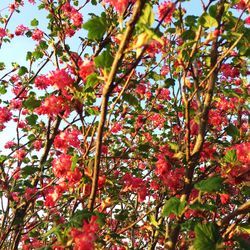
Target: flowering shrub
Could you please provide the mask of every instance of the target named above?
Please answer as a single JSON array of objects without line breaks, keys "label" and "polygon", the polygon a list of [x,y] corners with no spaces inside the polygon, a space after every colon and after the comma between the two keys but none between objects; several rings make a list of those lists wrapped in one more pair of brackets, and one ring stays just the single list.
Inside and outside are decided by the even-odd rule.
[{"label": "flowering shrub", "polygon": [[[50,0],[39,1],[31,0],[9,0],[0,2],[0,47],[2,51],[9,50],[16,51],[16,44],[26,41],[30,46],[24,59],[16,57],[16,63],[0,62],[0,140],[0,249],[86,250],[97,249],[123,250],[128,249],[249,249],[250,176],[249,105],[249,19],[250,3],[246,0],[218,0],[198,1],[190,0],[162,1],[120,0],[116,1]],[[36,18],[28,20],[26,9],[33,10]],[[19,17],[23,17],[23,24],[15,21]]]}]

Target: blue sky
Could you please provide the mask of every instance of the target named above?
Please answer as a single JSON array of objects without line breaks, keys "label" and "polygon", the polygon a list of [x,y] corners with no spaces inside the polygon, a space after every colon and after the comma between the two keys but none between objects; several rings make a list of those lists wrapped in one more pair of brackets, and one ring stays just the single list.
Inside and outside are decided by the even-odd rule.
[{"label": "blue sky", "polygon": [[[27,51],[32,51],[36,43],[31,39],[24,36],[19,36],[12,40],[10,44],[4,43],[0,51],[0,62],[4,62],[6,66],[6,71],[8,71],[11,69],[11,63],[16,62],[22,66],[28,66],[25,59],[26,57]],[[14,32],[16,27],[21,24],[30,27],[30,23],[35,17],[39,22],[39,28],[46,30],[47,24],[46,16],[47,12],[43,10],[38,10],[37,5],[33,6],[32,4],[28,3],[28,0],[24,0],[25,6],[20,8],[20,13],[15,13],[9,23],[8,28],[12,34]],[[5,142],[12,139],[15,135],[15,131],[14,124],[10,121],[7,125],[7,129],[0,133],[0,153],[3,148]],[[184,6],[189,14],[197,15],[201,12],[199,0],[193,0],[189,2],[184,4]],[[89,3],[84,10],[83,14],[84,22],[89,18],[88,13],[93,12],[96,14],[101,11],[101,7],[97,8],[95,5],[94,7]],[[0,14],[3,18],[8,12],[8,5],[15,0],[0,0]],[[70,48],[76,51],[80,41],[74,42],[74,39],[71,44],[73,46]],[[5,72],[5,71],[0,71],[0,79]],[[84,35],[83,30],[81,30],[79,36]],[[79,2],[85,3],[85,0],[79,0]],[[48,68],[45,70],[48,71],[52,69]],[[38,3],[41,1],[37,0],[35,1]],[[0,27],[4,27],[1,23]],[[75,43],[77,46],[74,46]],[[9,95],[6,96],[9,98]]]}]

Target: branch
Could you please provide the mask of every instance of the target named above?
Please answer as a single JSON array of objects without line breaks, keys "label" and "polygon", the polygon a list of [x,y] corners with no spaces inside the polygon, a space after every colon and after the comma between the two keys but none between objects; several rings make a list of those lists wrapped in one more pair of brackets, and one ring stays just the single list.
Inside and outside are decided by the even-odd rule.
[{"label": "branch", "polygon": [[96,152],[95,159],[91,192],[88,203],[88,209],[93,211],[97,191],[98,185],[98,180],[100,168],[101,152],[102,140],[104,127],[106,119],[108,101],[110,93],[112,89],[112,85],[119,66],[124,56],[125,50],[135,28],[135,26],[140,16],[146,2],[145,0],[136,1],[133,14],[130,20],[127,25],[127,27],[122,40],[119,47],[118,52],[117,52],[108,77],[107,81],[104,86],[103,90],[102,99],[100,119],[97,132]]}]

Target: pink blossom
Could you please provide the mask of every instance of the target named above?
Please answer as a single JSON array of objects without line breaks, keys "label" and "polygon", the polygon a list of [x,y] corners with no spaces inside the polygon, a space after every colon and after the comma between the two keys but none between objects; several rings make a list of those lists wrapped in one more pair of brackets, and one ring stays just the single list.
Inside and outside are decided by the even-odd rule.
[{"label": "pink blossom", "polygon": [[65,69],[56,69],[58,70],[51,71],[48,78],[53,86],[54,85],[57,89],[61,89],[62,90],[66,88],[67,87],[71,87],[74,82],[74,81],[71,77],[66,71]]},{"label": "pink blossom", "polygon": [[15,31],[15,35],[17,36],[24,35],[24,33],[29,29],[27,27],[21,24],[22,25],[17,26]]},{"label": "pink blossom", "polygon": [[7,34],[5,29],[0,27],[0,38],[2,38],[6,36]]},{"label": "pink blossom", "polygon": [[79,73],[80,77],[84,80],[86,80],[87,76],[93,73],[94,71],[94,62],[86,59],[80,64],[80,69]]},{"label": "pink blossom", "polygon": [[41,41],[44,35],[43,31],[39,30],[40,29],[35,29],[32,34],[32,39],[36,41]]},{"label": "pink blossom", "polygon": [[164,22],[166,23],[170,23],[172,19],[173,13],[174,12],[176,7],[175,8],[175,4],[170,1],[166,1],[168,2],[165,2],[159,5],[158,10],[159,18],[161,21],[164,17]]}]

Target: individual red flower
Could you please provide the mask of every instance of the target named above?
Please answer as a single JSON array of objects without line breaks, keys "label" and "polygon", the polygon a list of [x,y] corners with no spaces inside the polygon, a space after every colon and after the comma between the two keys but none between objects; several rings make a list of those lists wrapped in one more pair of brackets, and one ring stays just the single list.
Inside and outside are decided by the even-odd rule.
[{"label": "individual red flower", "polygon": [[5,29],[0,27],[0,38],[2,38],[6,36],[7,34]]},{"label": "individual red flower", "polygon": [[85,81],[88,76],[93,73],[95,68],[94,66],[94,62],[86,59],[80,64],[79,68],[80,66],[79,74],[81,78]]},{"label": "individual red flower", "polygon": [[231,197],[227,194],[220,194],[220,199],[222,204],[227,204],[229,202],[230,198]]}]

